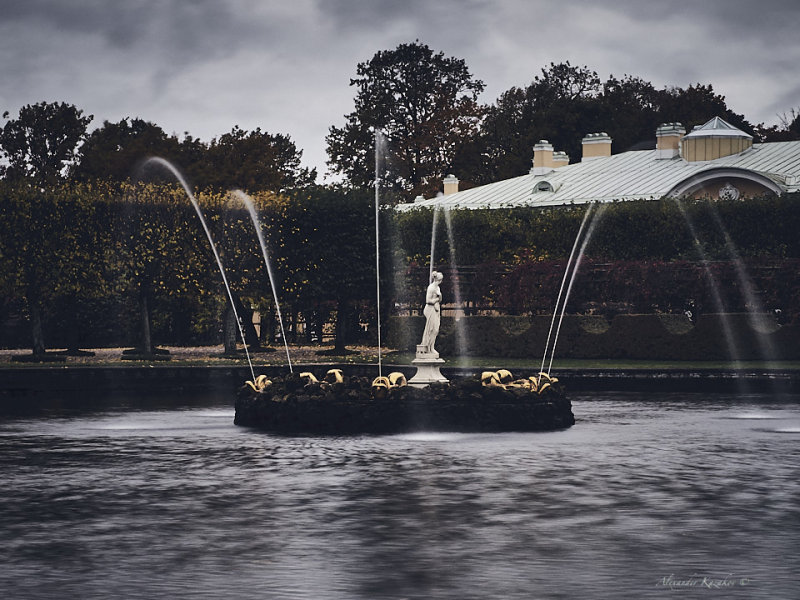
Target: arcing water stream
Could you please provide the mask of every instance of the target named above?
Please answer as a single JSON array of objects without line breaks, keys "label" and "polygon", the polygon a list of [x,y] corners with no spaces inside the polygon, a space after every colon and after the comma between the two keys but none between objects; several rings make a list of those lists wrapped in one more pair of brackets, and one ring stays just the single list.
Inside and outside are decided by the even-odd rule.
[{"label": "arcing water stream", "polygon": [[200,208],[199,204],[185,179],[178,169],[168,161],[159,157],[155,157],[148,159],[145,164],[151,163],[159,165],[167,169],[177,180],[185,191],[195,210],[199,218],[216,260],[237,324],[243,344],[246,357],[253,381],[255,377],[251,358],[248,349],[241,320],[238,314],[229,283],[214,241],[205,219]]},{"label": "arcing water stream", "polygon": [[249,213],[255,229],[264,260],[269,279],[280,327],[282,338],[286,353],[289,370],[293,372],[292,365],[279,302],[275,280],[271,266],[260,222],[252,200],[246,193],[240,190],[236,190],[232,193],[243,202]]}]

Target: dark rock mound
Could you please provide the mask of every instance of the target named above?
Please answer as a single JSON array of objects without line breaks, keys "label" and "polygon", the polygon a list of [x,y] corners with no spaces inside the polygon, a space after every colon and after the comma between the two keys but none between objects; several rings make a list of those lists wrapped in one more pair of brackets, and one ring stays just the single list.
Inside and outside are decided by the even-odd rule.
[{"label": "dark rock mound", "polygon": [[510,386],[484,386],[478,378],[471,378],[420,388],[408,386],[384,388],[374,388],[370,380],[363,377],[344,377],[343,381],[330,383],[323,381],[310,383],[295,373],[284,378],[277,378],[257,392],[250,384],[239,389],[234,423],[280,433],[299,434],[383,434],[422,431],[484,432],[547,431],[568,428],[575,422],[570,403],[559,383],[555,383],[540,393]]}]

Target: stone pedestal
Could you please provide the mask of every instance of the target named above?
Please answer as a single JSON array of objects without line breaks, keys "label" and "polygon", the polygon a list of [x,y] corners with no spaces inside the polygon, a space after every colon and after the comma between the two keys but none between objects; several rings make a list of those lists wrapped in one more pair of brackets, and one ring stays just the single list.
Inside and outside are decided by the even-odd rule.
[{"label": "stone pedestal", "polygon": [[449,381],[440,373],[440,367],[446,362],[439,358],[438,352],[425,352],[425,346],[418,346],[416,357],[411,363],[417,367],[417,371],[412,378],[408,380],[408,385],[416,387],[425,387],[434,382],[440,382],[445,383]]}]

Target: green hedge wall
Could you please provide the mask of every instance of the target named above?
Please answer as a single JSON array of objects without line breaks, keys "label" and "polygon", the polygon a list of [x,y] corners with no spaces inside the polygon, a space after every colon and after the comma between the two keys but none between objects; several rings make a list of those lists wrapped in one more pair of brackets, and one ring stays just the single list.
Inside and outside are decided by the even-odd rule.
[{"label": "green hedge wall", "polygon": [[[683,315],[617,315],[610,322],[602,316],[566,315],[562,323],[556,347],[556,358],[605,358],[661,360],[800,360],[800,325],[779,325],[771,314],[702,314],[694,324]],[[475,316],[459,318],[444,317],[436,346],[442,357],[473,356],[541,360],[550,329],[550,316],[522,317],[501,317]],[[386,347],[412,352],[424,328],[424,316],[392,317],[387,323]]]},{"label": "green hedge wall", "polygon": [[[587,256],[605,260],[697,260],[697,247],[692,229],[709,260],[729,258],[728,238],[740,256],[746,257],[800,258],[800,193],[732,201],[683,200],[679,203],[672,199],[616,202],[605,205],[587,249]],[[456,243],[457,264],[472,265],[493,261],[512,262],[519,256],[529,255],[541,260],[568,257],[588,205],[559,207],[468,210],[451,211],[450,220]],[[427,263],[430,255],[433,214],[431,209],[418,208],[396,215],[397,241],[409,262]],[[449,251],[446,218],[437,218],[435,255],[440,263],[447,264]]]},{"label": "green hedge wall", "polygon": [[[612,203],[595,212],[597,220],[572,291],[569,307],[570,312],[600,312],[609,317],[619,312],[681,312],[690,301],[706,312],[737,312],[779,309],[792,321],[800,317],[800,193],[728,202],[657,200]],[[552,312],[569,255],[587,206],[454,211],[448,220],[437,215],[435,264],[445,275],[443,289],[446,301],[453,301],[456,281],[472,314],[487,308],[511,314],[538,314]],[[425,293],[434,215],[430,209],[417,209],[397,215],[396,234],[404,261],[404,278],[398,278],[398,298],[412,308]]]},{"label": "green hedge wall", "polygon": [[[145,295],[151,308],[155,343],[218,343],[226,296],[209,246],[183,190],[176,186],[145,184],[69,184],[46,190],[0,182],[0,346],[16,345],[31,313],[40,311],[48,345],[133,345],[138,335],[137,301]],[[716,274],[726,312],[780,308],[788,324],[800,316],[800,194],[732,202],[688,201],[681,208],[672,200],[613,203],[604,207],[568,305],[571,312],[597,313],[609,318],[620,312],[681,312],[690,298],[706,313],[716,312],[702,260]],[[337,315],[339,305],[354,313],[352,331],[358,331],[358,318],[372,326],[375,320],[374,251],[374,208],[370,194],[313,187],[291,196],[262,193],[253,196],[267,239],[284,314],[303,312]],[[438,219],[436,263],[445,273],[444,298],[454,300],[456,281],[469,310],[498,309],[510,315],[537,315],[551,312],[565,264],[586,209],[585,205],[534,209],[459,211]],[[387,209],[381,215],[381,310],[387,319],[397,305],[415,307],[425,295],[433,218],[430,209],[396,213]],[[267,311],[273,305],[268,278],[248,213],[227,194],[197,193],[233,288],[244,302]],[[741,256],[752,278],[759,307],[749,306],[732,266],[735,257]]]}]

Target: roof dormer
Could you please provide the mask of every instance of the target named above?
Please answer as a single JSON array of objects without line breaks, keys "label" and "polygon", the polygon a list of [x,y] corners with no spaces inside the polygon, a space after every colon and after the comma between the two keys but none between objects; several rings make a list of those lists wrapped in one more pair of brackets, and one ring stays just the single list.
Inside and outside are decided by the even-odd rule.
[{"label": "roof dormer", "polygon": [[688,162],[709,161],[741,153],[752,147],[752,136],[742,131],[717,116],[701,126],[695,127],[692,132],[684,136],[681,141],[681,150],[682,158]]}]

